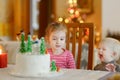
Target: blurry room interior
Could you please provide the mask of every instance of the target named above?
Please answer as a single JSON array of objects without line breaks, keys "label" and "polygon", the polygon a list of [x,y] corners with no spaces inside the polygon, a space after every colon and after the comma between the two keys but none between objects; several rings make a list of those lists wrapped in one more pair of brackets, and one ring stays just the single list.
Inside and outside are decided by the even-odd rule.
[{"label": "blurry room interior", "polygon": [[[8,1],[10,0],[0,0],[0,14],[1,18],[0,19],[0,35],[1,37],[5,37],[9,39],[10,40],[16,40],[16,34],[23,30],[27,33],[30,31],[32,34],[36,34],[40,37],[44,36],[45,29],[50,22],[56,21],[60,18],[62,18],[64,19],[70,16],[70,12],[69,14],[68,9],[70,8],[70,4],[69,2],[70,0],[53,0],[49,1],[49,0],[15,0]],[[100,38],[101,36],[101,5],[101,1],[94,0],[88,0],[89,4],[91,4],[91,12],[86,13],[88,12],[82,14],[81,16],[83,16],[85,20],[83,21],[87,22],[90,22],[95,23],[96,28],[95,26],[96,33],[97,31]],[[78,1],[76,0],[72,0],[70,1]],[[78,6],[77,6],[78,8],[80,7]]]},{"label": "blurry room interior", "polygon": [[[107,35],[110,36],[114,34],[116,36],[120,35],[119,34],[119,28],[120,24],[118,19],[119,19],[120,10],[118,10],[120,6],[118,3],[120,2],[120,1],[106,0],[86,0],[83,3],[84,0],[0,0],[0,39],[3,40],[16,40],[16,34],[17,34],[22,30],[26,31],[24,32],[26,33],[30,32],[33,34],[37,34],[39,38],[45,35],[45,29],[50,22],[56,21],[62,18],[63,19],[69,18],[71,15],[69,12],[71,7],[70,6],[70,1],[74,3],[76,1],[77,1],[77,8],[81,10],[82,11],[83,10],[80,6],[84,3],[88,5],[89,3],[89,9],[90,7],[91,11],[82,13],[81,11],[80,13],[80,18],[84,18],[84,22],[87,23],[94,23],[95,29],[95,43],[96,41],[98,42]],[[114,2],[115,4],[115,5],[113,4]]]}]

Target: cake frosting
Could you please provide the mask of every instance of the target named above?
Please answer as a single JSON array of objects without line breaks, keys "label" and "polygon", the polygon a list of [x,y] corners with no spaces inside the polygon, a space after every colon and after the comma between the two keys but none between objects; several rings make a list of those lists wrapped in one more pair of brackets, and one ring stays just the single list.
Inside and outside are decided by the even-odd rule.
[{"label": "cake frosting", "polygon": [[[21,43],[19,51],[16,55],[16,64],[13,71],[15,71],[13,72],[18,74],[33,75],[37,75],[41,74],[48,73],[51,71],[50,68],[50,63],[51,65],[50,60],[50,55],[51,54],[47,53],[45,46],[44,38],[41,38],[41,42],[39,44],[39,42],[34,44],[31,40],[30,38],[30,34],[28,37],[28,41],[25,42],[24,39],[24,34],[22,34],[21,37]],[[35,51],[36,49],[36,53]],[[38,45],[35,45],[36,44]]]},{"label": "cake frosting", "polygon": [[28,55],[30,54],[27,55],[23,54],[25,55],[21,54],[17,54],[16,57],[16,64],[14,70],[15,73],[25,74],[30,75],[38,75],[42,73],[49,73],[50,69],[50,55],[49,54],[41,55]]}]

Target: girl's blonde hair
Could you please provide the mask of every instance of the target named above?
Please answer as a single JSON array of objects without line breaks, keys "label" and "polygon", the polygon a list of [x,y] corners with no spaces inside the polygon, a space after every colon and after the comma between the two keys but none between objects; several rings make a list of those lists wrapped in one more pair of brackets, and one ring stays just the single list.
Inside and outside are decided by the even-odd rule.
[{"label": "girl's blonde hair", "polygon": [[103,39],[100,44],[104,44],[105,45],[110,49],[116,54],[114,57],[115,60],[117,61],[120,57],[120,42],[116,39],[108,37],[104,39]]},{"label": "girl's blonde hair", "polygon": [[54,22],[50,24],[49,24],[46,29],[45,34],[45,40],[48,41],[49,37],[50,36],[52,32],[57,31],[65,31],[63,32],[67,33],[67,27],[62,23]]}]

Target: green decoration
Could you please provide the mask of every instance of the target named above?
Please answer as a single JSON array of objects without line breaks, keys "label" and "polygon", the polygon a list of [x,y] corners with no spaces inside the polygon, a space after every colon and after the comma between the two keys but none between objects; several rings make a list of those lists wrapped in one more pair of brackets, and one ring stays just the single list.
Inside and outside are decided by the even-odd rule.
[{"label": "green decoration", "polygon": [[29,33],[28,37],[27,48],[27,52],[32,52],[32,46],[31,35]]},{"label": "green decoration", "polygon": [[40,54],[45,54],[45,50],[46,50],[45,46],[45,42],[43,36],[41,39],[40,50]]},{"label": "green decoration", "polygon": [[52,61],[51,64],[51,71],[56,71],[57,69],[55,61]]},{"label": "green decoration", "polygon": [[21,34],[21,43],[20,47],[20,51],[23,55],[26,51],[26,46],[24,40],[24,34]]}]

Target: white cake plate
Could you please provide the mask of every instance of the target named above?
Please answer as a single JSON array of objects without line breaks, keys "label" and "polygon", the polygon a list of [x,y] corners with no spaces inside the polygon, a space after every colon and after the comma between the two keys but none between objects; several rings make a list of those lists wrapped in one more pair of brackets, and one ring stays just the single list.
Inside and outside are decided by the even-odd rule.
[{"label": "white cake plate", "polygon": [[10,72],[10,76],[11,75],[18,77],[42,77],[46,78],[49,77],[47,78],[52,77],[56,77],[61,75],[65,72],[61,71],[58,71],[60,72],[52,72],[41,74],[35,74],[37,75],[30,74],[18,73],[14,72]]}]

